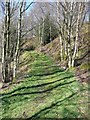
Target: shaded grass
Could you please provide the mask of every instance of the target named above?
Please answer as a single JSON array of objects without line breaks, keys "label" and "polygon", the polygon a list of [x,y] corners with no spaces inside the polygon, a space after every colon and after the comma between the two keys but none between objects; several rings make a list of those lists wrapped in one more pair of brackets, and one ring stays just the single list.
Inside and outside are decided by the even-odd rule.
[{"label": "shaded grass", "polygon": [[20,83],[12,84],[10,85],[8,89],[2,90],[1,93],[0,99],[2,102],[2,111],[1,110],[0,113],[2,112],[2,116],[4,118],[27,118],[31,120],[31,119],[46,118],[63,118],[67,117],[68,118],[73,117],[71,118],[83,117],[80,111],[79,110],[82,106],[82,104],[77,104],[80,103],[80,99],[81,100],[85,102],[88,102],[87,97],[82,95],[84,92],[82,91],[88,91],[88,86],[86,85],[87,86],[80,85],[74,76],[74,74],[73,73],[69,71],[65,71],[57,66],[52,59],[47,56],[44,55],[44,54],[33,52],[27,52],[27,51],[23,54],[22,54],[20,63],[20,67],[28,66],[28,73],[27,71],[23,71],[23,73],[19,72],[19,74],[20,76],[25,77]]}]

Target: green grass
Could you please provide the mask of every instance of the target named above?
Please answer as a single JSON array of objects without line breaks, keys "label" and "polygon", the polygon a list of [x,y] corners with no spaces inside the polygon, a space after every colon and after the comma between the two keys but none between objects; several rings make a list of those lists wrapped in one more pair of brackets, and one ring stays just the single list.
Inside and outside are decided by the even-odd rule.
[{"label": "green grass", "polygon": [[[29,118],[30,120],[35,119],[35,120],[45,118],[72,118],[83,117],[83,111],[85,115],[87,112],[87,105],[88,99],[87,95],[88,87],[89,86],[80,84],[75,78],[73,73],[69,71],[65,71],[57,66],[52,59],[45,55],[40,53],[35,52],[28,52],[26,51],[21,55],[20,64],[19,72],[17,78],[21,76],[22,76],[23,80],[19,83],[15,82],[8,87],[10,88],[1,91],[1,93],[0,100],[2,104],[2,108],[0,112],[1,113],[3,118]],[[27,70],[24,70],[24,69],[26,65]],[[20,70],[21,68],[23,68],[21,72]]]}]

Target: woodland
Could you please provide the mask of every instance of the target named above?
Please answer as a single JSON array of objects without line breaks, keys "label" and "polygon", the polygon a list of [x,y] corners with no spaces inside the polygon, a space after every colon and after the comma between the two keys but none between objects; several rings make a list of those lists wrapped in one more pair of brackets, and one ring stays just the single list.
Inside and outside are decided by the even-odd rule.
[{"label": "woodland", "polygon": [[90,72],[89,74],[90,66],[90,5],[90,1],[66,1],[57,0],[53,2],[52,0],[47,2],[42,0],[42,2],[33,0],[1,0],[0,3],[0,119],[2,120],[6,119],[10,120],[15,118],[19,120],[25,119],[26,120],[58,120],[63,119],[68,120],[72,119],[89,120],[90,116],[90,109],[89,111],[90,103],[89,99],[90,95],[89,93],[90,87]]}]

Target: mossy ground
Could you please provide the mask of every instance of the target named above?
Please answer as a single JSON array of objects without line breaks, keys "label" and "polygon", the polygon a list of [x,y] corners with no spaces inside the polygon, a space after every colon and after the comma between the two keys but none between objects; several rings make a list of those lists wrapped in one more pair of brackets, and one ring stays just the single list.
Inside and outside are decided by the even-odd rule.
[{"label": "mossy ground", "polygon": [[30,120],[35,119],[35,120],[45,118],[77,118],[88,117],[88,90],[88,85],[83,85],[77,81],[72,72],[63,70],[56,65],[52,59],[45,55],[44,54],[35,52],[35,51],[30,52],[25,51],[21,56],[19,70],[17,79],[19,77],[23,78],[24,79],[20,82],[15,82],[10,85],[7,89],[2,89],[0,98],[1,104],[1,108],[2,106],[0,113],[1,114],[3,118],[29,118]]}]

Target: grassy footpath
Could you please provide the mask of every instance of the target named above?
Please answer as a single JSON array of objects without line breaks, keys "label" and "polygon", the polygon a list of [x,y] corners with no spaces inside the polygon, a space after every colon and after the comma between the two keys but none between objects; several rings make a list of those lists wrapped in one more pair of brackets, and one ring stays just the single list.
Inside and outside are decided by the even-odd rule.
[{"label": "grassy footpath", "polygon": [[85,102],[88,102],[87,92],[88,90],[88,86],[86,85],[81,85],[75,78],[73,73],[69,71],[65,71],[54,64],[53,60],[47,56],[43,54],[35,52],[29,52],[25,51],[21,56],[20,65],[18,76],[23,81],[17,82],[15,82],[8,87],[7,89],[3,89],[1,92],[0,100],[2,104],[2,109],[0,112],[1,113],[3,118],[29,118],[30,120],[34,119],[36,120],[39,118],[63,118],[68,117],[66,118],[88,117],[88,114],[86,114],[88,111],[87,106],[89,105]]}]

